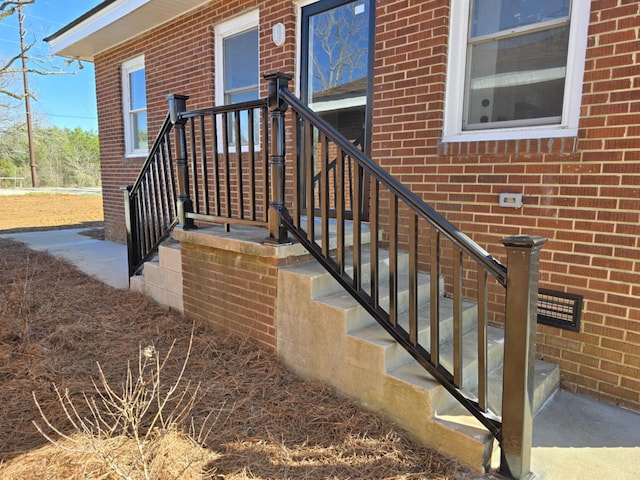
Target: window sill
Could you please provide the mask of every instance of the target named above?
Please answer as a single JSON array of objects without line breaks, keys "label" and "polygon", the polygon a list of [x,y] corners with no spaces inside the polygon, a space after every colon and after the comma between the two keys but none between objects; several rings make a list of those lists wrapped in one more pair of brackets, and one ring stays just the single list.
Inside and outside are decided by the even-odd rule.
[{"label": "window sill", "polygon": [[556,127],[552,128],[548,127],[540,127],[512,129],[488,130],[465,131],[452,134],[444,134],[441,140],[442,143],[458,143],[488,141],[517,140],[530,140],[577,137],[578,132],[578,128],[562,128]]}]

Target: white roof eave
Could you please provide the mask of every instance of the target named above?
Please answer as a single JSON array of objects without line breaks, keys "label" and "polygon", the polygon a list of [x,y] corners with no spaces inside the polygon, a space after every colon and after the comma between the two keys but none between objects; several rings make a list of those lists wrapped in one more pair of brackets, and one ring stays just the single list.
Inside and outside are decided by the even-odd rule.
[{"label": "white roof eave", "polygon": [[63,28],[60,32],[47,39],[53,55],[79,59],[85,61],[93,62],[96,54],[113,47],[161,25],[207,3],[211,0],[182,0],[178,3],[174,0],[116,0],[78,23],[67,29]]}]

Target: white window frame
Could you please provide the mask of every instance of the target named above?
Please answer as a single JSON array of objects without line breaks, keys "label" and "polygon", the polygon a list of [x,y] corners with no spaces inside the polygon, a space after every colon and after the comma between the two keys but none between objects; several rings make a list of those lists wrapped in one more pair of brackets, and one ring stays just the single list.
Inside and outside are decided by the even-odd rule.
[{"label": "white window frame", "polygon": [[464,110],[466,61],[467,61],[467,45],[471,0],[452,0],[451,5],[447,74],[444,113],[443,142],[460,142],[567,137],[577,136],[579,123],[590,9],[590,0],[572,0],[564,101],[560,123],[532,126],[508,127],[466,131],[462,129]]},{"label": "white window frame", "polygon": [[[215,27],[215,97],[216,105],[220,106],[225,104],[224,93],[225,95],[224,84],[224,40],[228,37],[238,34],[251,29],[259,27],[259,10],[256,9],[246,13],[220,24]],[[260,78],[255,80],[259,86]]]},{"label": "white window frame", "polygon": [[[214,30],[215,42],[215,102],[217,106],[221,106],[225,105],[225,91],[224,80],[225,76],[224,67],[224,40],[228,37],[241,33],[254,28],[259,28],[259,10],[255,9],[229,20],[215,26]],[[222,127],[219,122],[218,131],[219,147],[222,148]],[[230,145],[228,150],[235,153],[235,146]],[[255,146],[256,151],[260,151],[260,141]],[[248,147],[242,146],[242,152],[248,151]],[[259,51],[258,52],[258,65],[260,64]],[[260,78],[256,79],[258,86],[260,82]]]},{"label": "white window frame", "polygon": [[145,69],[145,61],[144,54],[122,63],[122,100],[124,124],[125,157],[129,158],[134,157],[146,157],[148,154],[148,149],[138,149],[134,148],[135,142],[134,137],[134,126],[132,122],[132,113],[139,113],[147,111],[147,104],[145,98],[145,108],[132,111],[130,103],[130,98],[131,91],[129,79],[130,73]]}]

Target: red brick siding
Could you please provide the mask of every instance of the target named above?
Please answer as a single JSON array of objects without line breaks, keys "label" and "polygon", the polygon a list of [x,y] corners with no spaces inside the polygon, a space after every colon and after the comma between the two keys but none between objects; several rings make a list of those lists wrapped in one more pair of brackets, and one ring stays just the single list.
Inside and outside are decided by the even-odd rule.
[{"label": "red brick siding", "polygon": [[[582,108],[578,138],[440,144],[443,115],[448,16],[448,8],[432,2],[397,1],[378,7],[376,58],[373,155],[376,160],[490,252],[503,259],[502,237],[522,233],[544,235],[550,239],[542,252],[541,286],[583,294],[585,301],[580,333],[539,326],[538,341],[540,355],[562,366],[562,387],[640,410],[640,257],[637,252],[640,245],[640,131],[637,114],[640,109],[640,93],[636,57],[640,49],[637,2],[592,2],[592,8]],[[519,192],[524,194],[524,207],[517,210],[497,206],[500,192]]]},{"label": "red brick siding", "polygon": [[[449,3],[440,1],[394,0],[377,3],[372,150],[374,159],[495,256],[504,259],[501,237],[522,233],[543,235],[549,238],[541,254],[541,286],[583,294],[585,299],[581,332],[568,332],[549,327],[538,328],[539,355],[562,365],[562,387],[640,410],[640,198],[640,128],[637,120],[640,109],[640,79],[636,60],[640,47],[638,23],[639,2],[592,1],[582,106],[578,138],[442,144],[449,20]],[[117,187],[132,180],[139,163],[123,160],[122,121],[120,98],[120,63],[140,53],[146,54],[150,131],[155,133],[166,111],[165,93],[190,94],[189,108],[213,105],[213,24],[259,5],[261,73],[278,70],[295,74],[295,20],[292,2],[240,2],[217,2],[96,57],[106,223],[108,237],[123,240],[122,196]],[[524,207],[516,210],[498,206],[498,194],[506,191],[524,194]],[[278,48],[271,40],[271,28],[277,21],[286,24],[287,42]]]},{"label": "red brick siding", "polygon": [[186,315],[195,320],[208,322],[226,331],[256,339],[266,347],[275,350],[276,344],[275,315],[278,259],[257,257],[218,249],[183,243],[182,250],[184,311]]}]

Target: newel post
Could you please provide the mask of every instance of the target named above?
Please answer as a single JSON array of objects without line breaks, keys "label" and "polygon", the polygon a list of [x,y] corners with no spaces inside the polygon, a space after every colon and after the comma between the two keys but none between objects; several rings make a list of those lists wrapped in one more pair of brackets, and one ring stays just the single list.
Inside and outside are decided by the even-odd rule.
[{"label": "newel post", "polygon": [[540,250],[547,239],[539,236],[523,236],[511,236],[502,240],[507,252],[507,277],[505,323],[504,368],[502,404],[502,434],[500,472],[518,480],[536,478],[530,470],[532,439],[535,349]]},{"label": "newel post", "polygon": [[138,255],[138,243],[137,236],[138,228],[135,214],[135,202],[131,195],[133,185],[122,185],[120,188],[124,195],[124,206],[125,222],[127,246],[128,269],[129,279],[135,273],[133,269],[139,260]]},{"label": "newel post", "polygon": [[195,228],[193,218],[187,218],[185,214],[193,212],[193,204],[189,194],[190,190],[185,129],[186,120],[180,117],[180,114],[186,111],[186,100],[190,97],[182,95],[170,94],[165,96],[169,104],[169,113],[171,122],[173,126],[176,157],[177,189],[177,212],[180,225],[184,228]]},{"label": "newel post", "polygon": [[270,179],[270,192],[269,209],[267,213],[268,229],[268,235],[267,242],[279,244],[288,243],[287,232],[281,221],[281,213],[284,208],[285,192],[285,127],[284,116],[288,105],[279,99],[279,93],[280,89],[287,89],[291,76],[280,72],[276,72],[263,75],[267,83],[267,96],[271,127],[269,151]]}]

